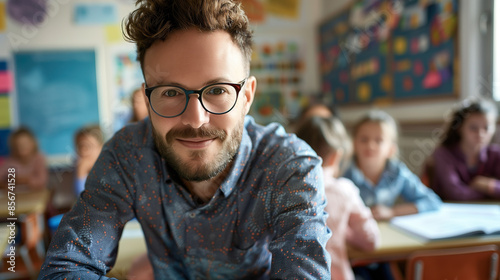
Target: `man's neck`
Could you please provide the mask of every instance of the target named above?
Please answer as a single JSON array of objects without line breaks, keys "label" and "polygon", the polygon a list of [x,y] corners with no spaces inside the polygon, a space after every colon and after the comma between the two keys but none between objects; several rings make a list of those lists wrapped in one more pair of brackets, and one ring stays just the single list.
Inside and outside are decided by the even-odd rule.
[{"label": "man's neck", "polygon": [[205,203],[209,202],[215,194],[220,187],[222,183],[227,177],[232,166],[231,162],[226,168],[215,177],[211,179],[204,181],[189,181],[182,179],[182,181],[193,197],[197,198]]}]

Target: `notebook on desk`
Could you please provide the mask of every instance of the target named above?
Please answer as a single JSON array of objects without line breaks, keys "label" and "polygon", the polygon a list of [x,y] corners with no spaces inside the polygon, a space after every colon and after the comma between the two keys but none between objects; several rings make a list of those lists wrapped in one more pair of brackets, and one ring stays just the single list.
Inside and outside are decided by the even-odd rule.
[{"label": "notebook on desk", "polygon": [[444,203],[439,211],[435,211],[391,218],[390,225],[396,228],[426,240],[437,240],[461,237],[494,234],[500,234],[500,205],[466,204]]}]

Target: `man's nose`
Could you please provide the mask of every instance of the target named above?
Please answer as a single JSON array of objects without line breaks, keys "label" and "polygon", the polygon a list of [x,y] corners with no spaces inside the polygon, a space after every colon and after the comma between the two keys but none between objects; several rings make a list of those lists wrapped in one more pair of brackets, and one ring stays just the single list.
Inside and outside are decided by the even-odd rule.
[{"label": "man's nose", "polygon": [[194,128],[198,128],[209,122],[210,117],[210,113],[205,110],[202,105],[198,94],[191,94],[185,111],[181,116],[182,122],[184,125],[188,125]]}]

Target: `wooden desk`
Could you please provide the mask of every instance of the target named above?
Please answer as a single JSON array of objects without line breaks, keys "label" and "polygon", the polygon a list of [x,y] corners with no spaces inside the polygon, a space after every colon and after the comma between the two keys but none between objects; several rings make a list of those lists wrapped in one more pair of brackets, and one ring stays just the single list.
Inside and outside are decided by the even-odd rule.
[{"label": "wooden desk", "polygon": [[108,277],[112,277],[125,280],[128,272],[132,263],[135,259],[143,254],[147,253],[146,243],[140,225],[136,220],[132,220],[125,225],[123,233],[119,243],[117,259],[115,265],[111,271],[107,275]]},{"label": "wooden desk", "polygon": [[[4,223],[0,223],[0,251],[3,255],[3,253],[8,244],[8,239],[10,232],[8,227],[6,226],[9,224]],[[2,267],[0,264],[0,268]]]},{"label": "wooden desk", "polygon": [[[24,214],[37,213],[41,214],[45,212],[50,196],[50,190],[41,190],[43,191],[27,192],[20,192],[15,194],[15,213],[14,217],[18,217]],[[4,192],[0,197],[0,217],[4,218],[7,217],[12,217],[9,215],[8,204],[9,200],[7,194],[7,190],[1,190]]]},{"label": "wooden desk", "polygon": [[467,247],[479,245],[494,244],[500,245],[500,235],[460,238],[456,238],[443,240],[427,241],[423,240],[403,232],[391,226],[386,222],[380,222],[378,223],[382,238],[381,246],[376,250],[372,252],[365,252],[350,248],[348,252],[351,263],[354,266],[365,265],[374,262],[380,262],[406,260],[410,254],[418,250],[437,249],[450,248]]}]

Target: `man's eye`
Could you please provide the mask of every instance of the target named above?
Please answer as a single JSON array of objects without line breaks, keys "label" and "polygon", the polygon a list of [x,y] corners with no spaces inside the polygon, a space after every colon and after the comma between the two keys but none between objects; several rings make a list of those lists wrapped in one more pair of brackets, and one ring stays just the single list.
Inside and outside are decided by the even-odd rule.
[{"label": "man's eye", "polygon": [[218,95],[222,94],[227,91],[222,87],[212,87],[214,88],[210,88],[207,93],[211,95]]},{"label": "man's eye", "polygon": [[174,97],[180,94],[179,92],[173,89],[167,89],[169,90],[165,90],[163,93],[164,96],[170,97]]}]

